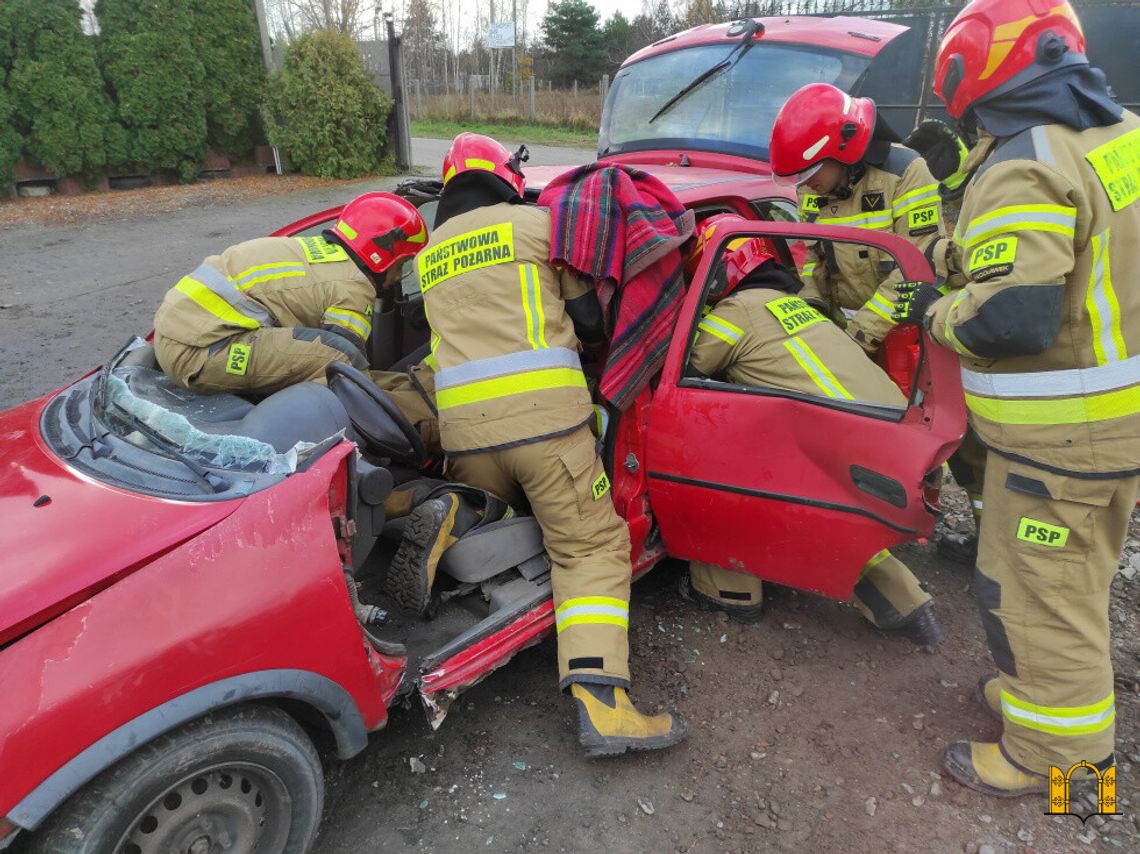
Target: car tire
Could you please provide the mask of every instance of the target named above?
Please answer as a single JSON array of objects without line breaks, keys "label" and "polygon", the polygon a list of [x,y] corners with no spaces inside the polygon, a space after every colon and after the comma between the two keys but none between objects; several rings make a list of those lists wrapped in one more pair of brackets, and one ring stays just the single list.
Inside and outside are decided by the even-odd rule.
[{"label": "car tire", "polygon": [[33,854],[206,854],[223,850],[230,854],[305,854],[315,839],[323,805],[324,785],[321,763],[310,739],[293,719],[277,708],[250,705],[218,711],[153,740],[107,770],[65,802],[36,836],[30,849]]}]

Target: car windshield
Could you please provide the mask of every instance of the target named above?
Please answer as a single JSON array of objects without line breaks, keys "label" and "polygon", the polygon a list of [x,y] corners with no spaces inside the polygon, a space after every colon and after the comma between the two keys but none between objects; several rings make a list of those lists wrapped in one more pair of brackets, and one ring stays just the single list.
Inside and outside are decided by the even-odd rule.
[{"label": "car windshield", "polygon": [[754,44],[732,68],[713,77],[654,121],[649,121],[662,106],[700,73],[725,59],[736,45],[728,42],[682,49],[650,57],[618,72],[603,114],[599,143],[599,154],[666,148],[705,150],[768,160],[768,141],[777,112],[791,94],[805,84],[824,81],[849,90],[869,64],[869,58],[801,45]]}]

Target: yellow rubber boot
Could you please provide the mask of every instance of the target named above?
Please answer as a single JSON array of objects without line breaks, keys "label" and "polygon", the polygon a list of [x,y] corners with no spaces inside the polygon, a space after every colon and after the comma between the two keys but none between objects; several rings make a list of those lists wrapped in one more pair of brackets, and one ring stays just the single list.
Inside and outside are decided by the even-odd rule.
[{"label": "yellow rubber boot", "polygon": [[981,705],[991,712],[994,716],[1000,719],[1002,715],[1000,679],[996,673],[989,673],[980,677],[976,687],[975,695]]},{"label": "yellow rubber boot", "polygon": [[687,731],[687,726],[683,719],[672,714],[644,715],[633,706],[624,687],[587,683],[573,683],[570,687],[579,712],[579,740],[589,758],[621,754],[628,750],[651,750],[672,746],[683,739]]},{"label": "yellow rubber boot", "polygon": [[1014,764],[1006,757],[998,743],[984,743],[959,741],[949,745],[944,753],[943,766],[954,779],[968,788],[990,796],[1010,798],[1033,794],[1045,794],[1048,790],[1048,779],[1045,775],[1030,772]]}]

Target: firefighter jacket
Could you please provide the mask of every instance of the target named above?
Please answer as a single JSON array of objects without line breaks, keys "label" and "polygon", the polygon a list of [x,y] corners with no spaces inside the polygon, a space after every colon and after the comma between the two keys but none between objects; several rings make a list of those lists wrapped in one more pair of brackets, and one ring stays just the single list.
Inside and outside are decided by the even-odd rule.
[{"label": "firefighter jacket", "polygon": [[329,329],[343,335],[363,351],[371,329],[375,288],[341,247],[329,244],[322,237],[267,237],[232,245],[221,254],[211,256],[168,291],[154,318],[156,334],[189,346],[205,347],[237,334],[265,327],[304,327]]},{"label": "firefighter jacket", "polygon": [[963,289],[933,304],[925,319],[936,340],[960,353],[964,389],[973,427],[984,443],[1008,457],[1063,474],[1101,476],[1140,472],[1140,290],[1134,283],[1140,264],[1140,118],[1126,111],[1121,123],[1078,132],[1062,125],[1039,125],[1000,142],[968,185],[955,235],[969,281]]},{"label": "firefighter jacket", "polygon": [[499,202],[454,216],[438,227],[416,261],[425,308],[432,331],[432,367],[436,369],[435,392],[443,447],[450,455],[504,448],[571,432],[595,417],[579,357],[579,342],[565,302],[593,294],[592,286],[549,264],[550,214],[544,209]]},{"label": "firefighter jacket", "polygon": [[720,302],[701,320],[691,356],[691,365],[707,377],[724,377],[727,381],[743,385],[775,388],[841,400],[905,407],[906,399],[892,382],[841,329],[799,297],[766,287],[738,290]]},{"label": "firefighter jacket", "polygon": [[[851,193],[846,199],[818,196],[805,192],[801,197],[801,215],[819,224],[892,231],[924,251],[929,244],[945,233],[939,188],[924,161],[916,152],[894,144],[881,166],[865,165],[863,175],[850,187]],[[810,249],[803,273],[806,283],[802,297],[826,304],[832,318],[841,323],[846,315],[848,333],[867,349],[874,351],[895,324],[892,314],[897,298],[895,287],[903,279],[891,255],[862,244],[820,243]]]}]

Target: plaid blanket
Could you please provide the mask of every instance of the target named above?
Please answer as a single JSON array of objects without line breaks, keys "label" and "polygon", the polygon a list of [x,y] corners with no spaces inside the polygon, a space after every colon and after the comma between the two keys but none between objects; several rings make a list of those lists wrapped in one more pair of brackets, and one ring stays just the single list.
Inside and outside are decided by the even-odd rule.
[{"label": "plaid blanket", "polygon": [[[661,367],[680,311],[683,294],[683,260],[678,249],[694,232],[694,217],[662,182],[647,173],[627,167],[608,166],[594,162],[558,176],[544,190],[537,203],[550,208],[552,219],[550,259],[555,266],[568,268],[593,282],[607,323],[610,346],[600,382],[601,396],[620,410],[627,408]],[[610,309],[619,290],[615,313]]]}]

